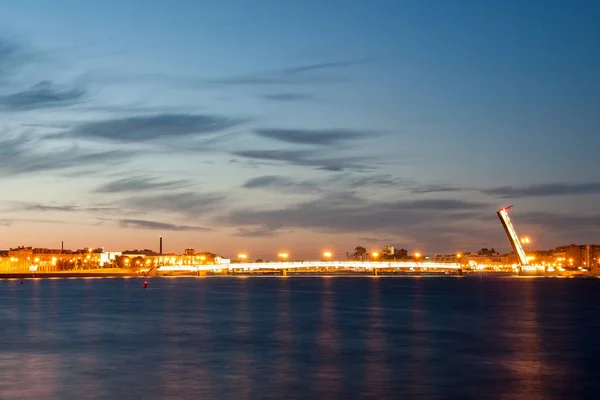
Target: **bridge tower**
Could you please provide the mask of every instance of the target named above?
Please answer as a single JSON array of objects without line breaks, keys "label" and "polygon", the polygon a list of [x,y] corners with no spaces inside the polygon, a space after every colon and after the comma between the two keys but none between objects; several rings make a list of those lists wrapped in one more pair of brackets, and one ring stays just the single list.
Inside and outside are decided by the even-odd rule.
[{"label": "bridge tower", "polygon": [[520,267],[527,266],[528,264],[528,260],[525,252],[522,246],[519,238],[514,228],[508,215],[508,211],[513,205],[500,209],[497,213],[498,216],[506,233],[512,248],[518,259]]}]

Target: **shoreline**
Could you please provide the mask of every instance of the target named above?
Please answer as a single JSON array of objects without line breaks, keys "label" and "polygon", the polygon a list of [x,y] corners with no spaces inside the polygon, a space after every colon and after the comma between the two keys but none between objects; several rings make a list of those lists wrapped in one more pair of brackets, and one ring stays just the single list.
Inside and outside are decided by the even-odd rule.
[{"label": "shoreline", "polygon": [[33,280],[43,279],[110,278],[138,278],[142,279],[155,278],[182,278],[235,277],[243,278],[262,277],[272,277],[276,278],[293,277],[324,277],[328,278],[339,277],[358,277],[368,278],[383,277],[387,278],[396,277],[426,278],[441,277],[450,277],[457,278],[468,277],[521,278],[600,278],[600,275],[585,275],[581,274],[565,275],[518,275],[506,273],[479,273],[459,275],[452,274],[434,273],[379,273],[376,277],[369,273],[288,273],[287,277],[279,274],[268,273],[242,274],[244,273],[232,274],[182,274],[146,275],[129,271],[117,272],[119,271],[109,271],[97,272],[87,271],[83,272],[68,271],[64,272],[34,273],[4,273],[0,274],[0,280],[22,280],[26,279]]}]

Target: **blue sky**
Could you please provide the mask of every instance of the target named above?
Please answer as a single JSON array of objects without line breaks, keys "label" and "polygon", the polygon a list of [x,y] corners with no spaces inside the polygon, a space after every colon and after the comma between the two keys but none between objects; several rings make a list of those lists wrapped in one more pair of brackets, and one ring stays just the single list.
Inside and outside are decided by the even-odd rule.
[{"label": "blue sky", "polygon": [[499,207],[513,203],[516,228],[534,239],[536,247],[600,241],[598,234],[600,83],[600,8],[594,2],[532,1],[256,1],[109,1],[97,2],[41,1],[0,2],[0,237],[0,248],[22,245],[58,247],[63,239],[68,247],[102,246],[112,249],[156,247],[158,235],[164,236],[167,251],[179,252],[187,246],[234,256],[239,250],[266,259],[284,249],[297,258],[315,258],[326,248],[340,255],[360,244],[374,249],[389,243],[415,251],[441,254],[489,246],[509,250],[495,212]]}]

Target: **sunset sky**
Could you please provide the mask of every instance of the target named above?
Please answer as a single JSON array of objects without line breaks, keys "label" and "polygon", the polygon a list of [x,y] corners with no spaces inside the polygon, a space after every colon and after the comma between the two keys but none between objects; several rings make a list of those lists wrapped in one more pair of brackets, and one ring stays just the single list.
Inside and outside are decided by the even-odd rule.
[{"label": "sunset sky", "polygon": [[164,236],[165,251],[181,253],[187,246],[232,257],[243,250],[252,258],[271,258],[284,249],[294,258],[315,259],[327,248],[338,258],[358,245],[379,250],[385,243],[428,254],[475,250],[486,246],[509,252],[509,245],[495,213],[500,207],[515,204],[511,215],[517,231],[531,237],[535,248],[548,248],[567,243],[600,243],[600,6],[594,1],[445,1],[363,0],[75,1],[0,1],[0,250],[21,245],[57,248],[103,247],[107,250],[158,248],[158,236]]}]

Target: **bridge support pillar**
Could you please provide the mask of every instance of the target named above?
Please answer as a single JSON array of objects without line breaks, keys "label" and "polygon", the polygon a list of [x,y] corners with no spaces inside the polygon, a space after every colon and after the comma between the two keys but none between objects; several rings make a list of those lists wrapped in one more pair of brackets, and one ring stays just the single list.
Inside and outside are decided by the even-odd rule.
[{"label": "bridge support pillar", "polygon": [[460,268],[457,270],[457,274],[458,276],[462,276],[463,274],[463,272],[462,268]]},{"label": "bridge support pillar", "polygon": [[281,272],[281,276],[287,276],[287,269],[282,269]]},{"label": "bridge support pillar", "polygon": [[378,270],[377,268],[373,268],[372,271],[372,275],[374,276],[378,276]]}]

